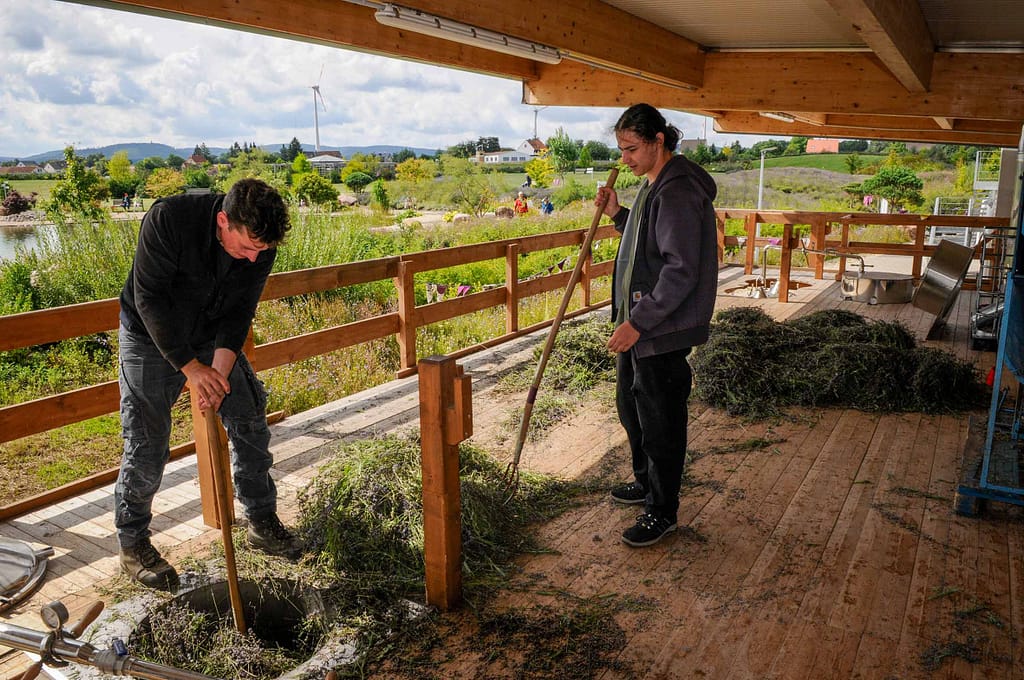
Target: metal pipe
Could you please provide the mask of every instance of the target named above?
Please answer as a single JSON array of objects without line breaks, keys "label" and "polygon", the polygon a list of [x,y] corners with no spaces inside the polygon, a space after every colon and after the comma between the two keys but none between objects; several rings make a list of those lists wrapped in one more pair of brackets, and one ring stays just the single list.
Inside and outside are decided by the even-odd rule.
[{"label": "metal pipe", "polygon": [[801,247],[801,251],[805,256],[809,253],[842,258],[854,259],[859,262],[859,267],[858,274],[863,274],[866,265],[863,257],[855,254],[845,253],[841,253],[837,250],[832,248],[827,248],[823,250],[810,249],[802,245]]},{"label": "metal pipe", "polygon": [[104,650],[97,650],[93,645],[65,636],[68,632],[60,628],[47,633],[7,623],[0,623],[0,643],[9,647],[41,656],[41,663],[59,667],[73,663],[94,667],[105,673],[117,676],[132,676],[146,680],[218,680],[213,677],[137,659],[114,647]]}]

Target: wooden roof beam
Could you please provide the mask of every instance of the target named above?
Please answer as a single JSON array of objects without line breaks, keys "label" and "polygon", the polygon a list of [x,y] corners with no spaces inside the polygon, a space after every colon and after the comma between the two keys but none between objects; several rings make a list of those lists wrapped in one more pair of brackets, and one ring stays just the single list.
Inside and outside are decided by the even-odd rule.
[{"label": "wooden roof beam", "polygon": [[235,0],[64,0],[69,2],[211,25],[373,53],[427,63],[522,80],[532,79],[536,74],[534,61],[416,33],[394,29],[375,22],[373,8],[336,0],[246,0],[242,3]]},{"label": "wooden roof beam", "polygon": [[1007,121],[970,121],[970,125],[965,125],[966,121],[958,121],[957,129],[942,129],[931,118],[903,116],[868,116],[829,114],[827,125],[817,125],[798,120],[788,123],[772,119],[767,119],[757,113],[744,111],[716,111],[714,123],[716,131],[749,134],[777,135],[784,137],[800,136],[817,137],[835,137],[849,139],[883,139],[940,143],[963,143],[1005,146],[1015,146],[1019,137],[1019,126]]},{"label": "wooden roof beam", "polygon": [[680,90],[571,63],[538,66],[538,79],[524,83],[524,102],[530,104],[624,107],[639,102],[686,111],[706,110],[791,111],[942,117],[954,119],[991,119],[1024,123],[1024,55],[1008,53],[936,53],[929,93],[909,94],[890,74],[874,54],[859,52],[800,52],[756,53],[722,52],[707,54],[704,86],[695,92]]},{"label": "wooden roof beam", "polygon": [[835,11],[849,21],[865,42],[906,89],[911,92],[920,93],[929,91],[935,48],[929,29],[918,0],[827,0]]},{"label": "wooden roof beam", "polygon": [[686,88],[696,88],[703,85],[705,54],[699,45],[651,22],[644,20],[599,0],[518,0],[512,9],[506,0],[397,0],[396,4],[410,7],[482,28],[548,45],[569,54],[570,59],[581,59],[625,73],[634,74]]}]

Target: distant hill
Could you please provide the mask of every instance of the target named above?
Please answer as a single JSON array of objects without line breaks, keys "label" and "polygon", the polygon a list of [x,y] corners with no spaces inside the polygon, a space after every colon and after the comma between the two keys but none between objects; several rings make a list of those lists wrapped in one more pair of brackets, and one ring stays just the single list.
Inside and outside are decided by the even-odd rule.
[{"label": "distant hill", "polygon": [[[97,147],[76,149],[76,154],[81,157],[99,153],[110,159],[115,153],[123,150],[127,153],[130,161],[134,163],[146,158],[155,156],[165,158],[172,153],[187,159],[193,152],[196,146],[176,148],[164,144],[148,142],[130,142]],[[344,157],[349,157],[355,153],[380,153],[385,154],[398,152],[405,148],[409,148],[419,156],[426,155],[434,155],[438,149],[395,145],[345,146],[322,146],[321,150],[339,151]],[[53,160],[62,160],[64,156],[63,149],[21,157],[9,156],[0,154],[0,162],[13,160],[30,161],[38,163]],[[287,143],[272,145],[260,145],[264,150],[271,153],[279,152],[282,147],[289,145]],[[208,147],[211,153],[219,155],[228,151],[228,147]],[[313,146],[304,144],[303,149],[308,156],[313,154]]]}]

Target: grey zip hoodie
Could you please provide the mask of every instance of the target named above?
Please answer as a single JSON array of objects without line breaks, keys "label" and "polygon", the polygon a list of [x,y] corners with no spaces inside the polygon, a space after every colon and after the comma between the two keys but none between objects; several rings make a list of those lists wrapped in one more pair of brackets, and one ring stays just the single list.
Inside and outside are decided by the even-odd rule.
[{"label": "grey zip hoodie", "polygon": [[[637,247],[630,284],[629,321],[641,334],[634,350],[638,357],[645,357],[695,346],[707,341],[716,298],[718,269],[716,223],[713,202],[718,190],[712,177],[702,168],[680,154],[668,161],[652,186],[639,217]],[[612,219],[621,233],[629,216],[629,209],[623,207]],[[612,311],[617,309],[617,281],[613,288]]]}]

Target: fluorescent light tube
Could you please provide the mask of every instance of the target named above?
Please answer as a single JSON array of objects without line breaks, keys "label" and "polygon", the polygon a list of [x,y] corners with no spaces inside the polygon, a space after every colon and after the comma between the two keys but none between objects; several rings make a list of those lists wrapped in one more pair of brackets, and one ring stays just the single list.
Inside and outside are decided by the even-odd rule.
[{"label": "fluorescent light tube", "polygon": [[796,119],[793,115],[783,112],[759,112],[760,116],[784,122],[789,123],[793,123]]},{"label": "fluorescent light tube", "polygon": [[375,19],[381,24],[433,36],[439,38],[550,64],[559,64],[562,58],[557,49],[542,44],[520,39],[397,5],[386,3],[383,7],[375,12]]}]

